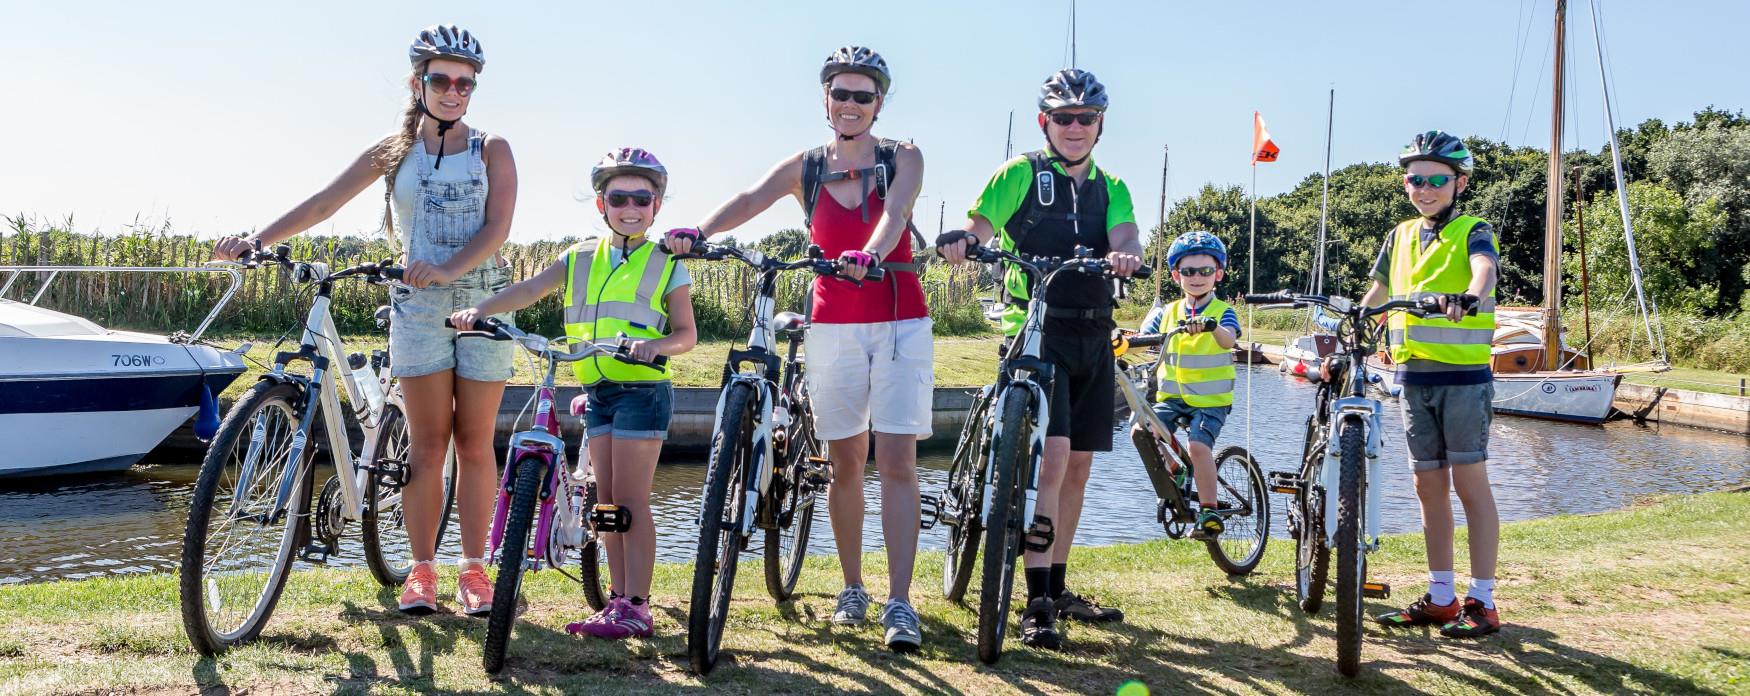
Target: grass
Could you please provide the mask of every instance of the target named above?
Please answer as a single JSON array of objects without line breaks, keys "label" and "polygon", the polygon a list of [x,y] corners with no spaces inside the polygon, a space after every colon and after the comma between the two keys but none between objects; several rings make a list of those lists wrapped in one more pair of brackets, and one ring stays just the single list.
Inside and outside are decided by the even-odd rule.
[{"label": "grass", "polygon": [[[1503,528],[1499,595],[1508,626],[1499,636],[1473,642],[1446,641],[1424,630],[1367,633],[1362,674],[1351,681],[1335,675],[1331,611],[1309,618],[1293,604],[1291,546],[1275,539],[1263,565],[1248,578],[1227,578],[1190,542],[1161,541],[1075,551],[1071,584],[1127,611],[1127,623],[1106,628],[1074,627],[1065,653],[1034,651],[1011,642],[1000,664],[988,667],[976,661],[974,612],[939,598],[940,553],[921,556],[914,592],[927,639],[921,653],[901,657],[883,649],[879,628],[845,629],[829,625],[837,564],[828,557],[811,557],[796,601],[777,606],[764,595],[758,564],[744,565],[719,666],[705,679],[686,670],[684,597],[690,582],[690,565],[659,565],[655,576],[656,638],[616,643],[570,637],[561,628],[585,613],[576,589],[555,573],[539,573],[524,584],[530,606],[511,644],[510,665],[502,680],[489,680],[479,669],[483,622],[445,613],[426,619],[406,619],[393,610],[394,594],[360,571],[297,572],[262,639],[215,659],[197,658],[181,638],[174,576],[156,575],[0,587],[0,693],[424,692],[645,694],[683,692],[746,693],[1110,693],[1126,679],[1139,679],[1159,693],[1631,693],[1750,693],[1750,611],[1742,601],[1742,579],[1750,570],[1750,493],[1725,492],[1656,499],[1619,512],[1512,523]],[[1397,587],[1394,601],[1369,601],[1369,613],[1413,598],[1425,577],[1420,536],[1390,536],[1370,559],[1373,576]],[[886,595],[882,555],[863,559],[876,597]]]}]

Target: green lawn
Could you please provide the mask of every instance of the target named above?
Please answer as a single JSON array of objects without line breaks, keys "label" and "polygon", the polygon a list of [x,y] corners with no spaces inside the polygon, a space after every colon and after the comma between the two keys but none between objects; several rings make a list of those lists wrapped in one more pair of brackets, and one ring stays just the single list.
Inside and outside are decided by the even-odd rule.
[{"label": "green lawn", "polygon": [[[1306,616],[1293,604],[1291,546],[1276,539],[1260,569],[1246,578],[1228,578],[1191,542],[1160,541],[1075,551],[1071,584],[1128,613],[1122,626],[1072,628],[1067,652],[1036,651],[1014,644],[994,668],[976,661],[974,611],[939,598],[940,554],[923,554],[914,591],[927,637],[921,653],[901,657],[883,649],[879,628],[844,629],[829,624],[837,565],[827,556],[810,559],[796,601],[777,606],[765,596],[758,564],[744,565],[719,667],[706,679],[688,673],[684,634],[689,565],[660,565],[655,577],[656,638],[619,643],[569,637],[561,627],[585,615],[579,593],[562,576],[542,572],[524,585],[530,606],[511,644],[510,666],[502,680],[489,680],[479,669],[483,622],[447,613],[421,620],[396,613],[394,591],[376,586],[366,571],[297,571],[261,640],[216,659],[197,659],[181,636],[175,577],[158,575],[0,587],[0,693],[406,693],[427,691],[518,694],[795,693],[1111,694],[1124,680],[1139,679],[1158,693],[1265,693],[1750,694],[1750,613],[1741,584],[1750,570],[1750,493],[1740,491],[1647,500],[1625,511],[1506,524],[1498,593],[1507,626],[1500,635],[1474,642],[1447,641],[1428,631],[1367,630],[1362,674],[1351,681],[1335,675],[1332,615]],[[1373,576],[1397,588],[1392,602],[1369,601],[1369,613],[1413,599],[1425,578],[1420,535],[1397,535],[1369,558]],[[882,555],[870,554],[863,560],[876,597],[886,595]]]}]

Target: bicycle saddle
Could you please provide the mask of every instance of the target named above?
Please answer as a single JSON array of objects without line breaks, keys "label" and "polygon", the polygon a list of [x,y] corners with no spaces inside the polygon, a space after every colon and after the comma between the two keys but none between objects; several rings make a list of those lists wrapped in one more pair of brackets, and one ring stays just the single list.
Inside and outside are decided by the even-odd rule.
[{"label": "bicycle saddle", "polygon": [[388,328],[390,324],[392,311],[390,305],[381,305],[375,310],[374,315],[376,325],[380,328]]},{"label": "bicycle saddle", "polygon": [[782,335],[798,334],[806,331],[808,323],[802,316],[796,313],[787,311],[778,313],[771,319],[771,328],[773,332]]}]

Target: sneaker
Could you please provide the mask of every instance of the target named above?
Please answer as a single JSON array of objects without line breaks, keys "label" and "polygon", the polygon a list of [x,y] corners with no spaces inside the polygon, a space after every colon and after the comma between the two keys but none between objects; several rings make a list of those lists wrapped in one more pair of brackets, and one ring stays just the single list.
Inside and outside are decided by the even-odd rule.
[{"label": "sneaker", "polygon": [[1204,508],[1199,514],[1192,532],[1192,539],[1217,539],[1225,530],[1223,519],[1216,509],[1210,508]]},{"label": "sneaker", "polygon": [[842,626],[862,626],[867,620],[866,613],[871,600],[868,594],[861,585],[852,585],[847,587],[838,594],[836,607],[831,619],[832,623]]},{"label": "sneaker", "polygon": [[462,606],[464,614],[470,616],[482,616],[490,613],[492,609],[494,591],[493,584],[480,565],[469,565],[458,575],[457,600]]},{"label": "sneaker", "polygon": [[1499,632],[1501,625],[1497,610],[1489,608],[1480,600],[1468,597],[1464,600],[1462,615],[1456,619],[1443,625],[1440,630],[1441,635],[1452,638],[1475,638]]},{"label": "sneaker", "polygon": [[1056,613],[1056,605],[1050,598],[1040,597],[1030,601],[1021,616],[1019,630],[1023,644],[1032,647],[1057,650],[1062,648],[1062,637],[1057,628],[1055,617]]},{"label": "sneaker", "polygon": [[1083,597],[1066,590],[1054,603],[1058,619],[1078,621],[1090,623],[1113,623],[1122,622],[1124,615],[1122,611],[1116,608],[1103,607],[1091,598]]},{"label": "sneaker", "polygon": [[916,651],[921,645],[921,631],[918,617],[914,609],[906,600],[890,599],[885,605],[881,614],[881,621],[886,630],[885,637],[887,644],[893,651],[902,653]]},{"label": "sneaker", "polygon": [[1403,627],[1446,624],[1459,618],[1462,609],[1457,601],[1444,605],[1433,604],[1430,594],[1425,594],[1419,599],[1404,609],[1375,617],[1376,622],[1385,627]]},{"label": "sneaker", "polygon": [[565,630],[568,634],[575,635],[586,632],[586,626],[611,622],[615,620],[615,614],[618,610],[621,599],[618,595],[611,595],[607,603],[603,608],[581,622],[573,622],[566,625]]},{"label": "sneaker", "polygon": [[617,598],[617,605],[604,621],[596,623],[587,623],[581,626],[581,631],[595,637],[613,640],[621,640],[632,637],[646,638],[653,635],[653,622],[648,601],[643,604],[633,604],[629,599]]},{"label": "sneaker", "polygon": [[437,611],[436,591],[437,581],[434,561],[423,561],[415,563],[404,583],[403,591],[399,601],[399,609],[405,613],[415,615],[425,615]]}]

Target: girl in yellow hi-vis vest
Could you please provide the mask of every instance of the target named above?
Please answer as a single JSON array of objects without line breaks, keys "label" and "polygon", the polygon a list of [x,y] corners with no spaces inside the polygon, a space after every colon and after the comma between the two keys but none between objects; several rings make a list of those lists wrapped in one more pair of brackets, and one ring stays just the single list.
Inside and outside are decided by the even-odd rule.
[{"label": "girl in yellow hi-vis vest", "polygon": [[[668,172],[654,156],[642,149],[628,148],[608,153],[590,172],[597,207],[613,233],[606,238],[581,242],[539,274],[451,317],[456,326],[470,326],[476,317],[524,308],[555,289],[563,291],[566,334],[582,340],[631,338],[631,356],[640,362],[684,353],[695,347],[697,335],[690,295],[690,276],[681,264],[644,237],[660,207]],[[611,580],[609,604],[585,621],[567,625],[567,631],[611,639],[651,636],[654,627],[648,602],[655,556],[655,535],[649,503],[655,468],[672,414],[673,392],[669,369],[630,365],[606,357],[572,363],[587,400],[586,429],[589,460],[597,476],[602,504],[621,507],[620,519],[628,521],[619,532],[603,534]]]},{"label": "girl in yellow hi-vis vest", "polygon": [[1222,278],[1226,260],[1225,245],[1214,235],[1203,230],[1181,234],[1170,246],[1167,261],[1173,278],[1184,292],[1184,297],[1166,306],[1161,317],[1161,330],[1185,327],[1165,345],[1157,372],[1158,389],[1154,411],[1168,425],[1182,419],[1188,420],[1189,451],[1201,512],[1193,530],[1193,538],[1216,539],[1225,529],[1217,510],[1217,476],[1212,450],[1232,406],[1235,375],[1231,352],[1241,332],[1235,310],[1214,296],[1214,288]]}]

